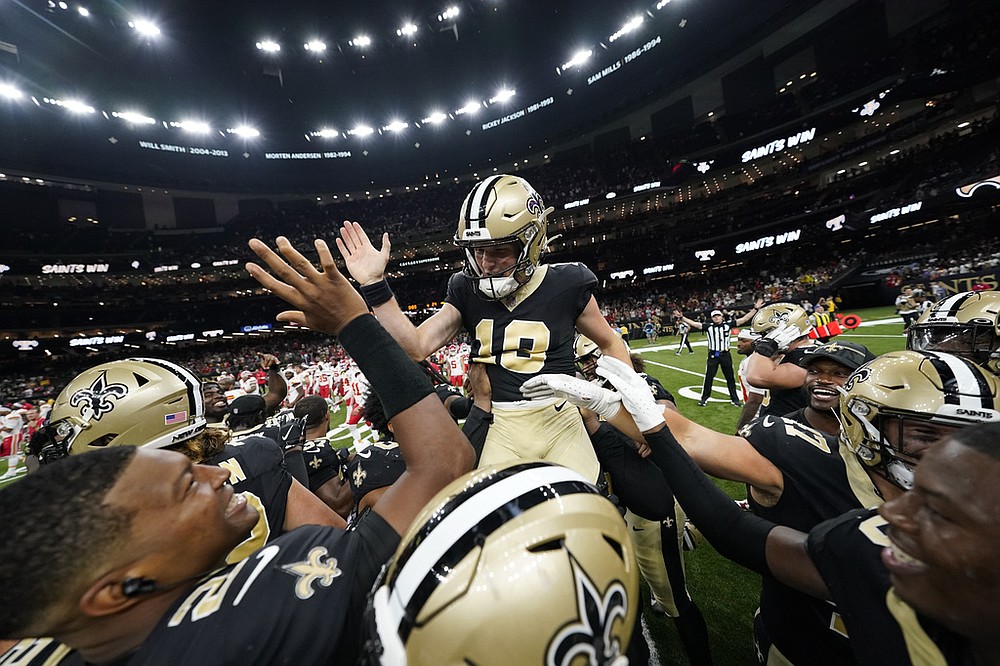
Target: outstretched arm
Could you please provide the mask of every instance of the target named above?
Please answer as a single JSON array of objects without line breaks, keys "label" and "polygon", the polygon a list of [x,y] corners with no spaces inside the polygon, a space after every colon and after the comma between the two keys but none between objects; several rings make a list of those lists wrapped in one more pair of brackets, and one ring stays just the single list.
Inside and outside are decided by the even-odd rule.
[{"label": "outstretched arm", "polygon": [[764,302],[762,298],[759,298],[755,300],[753,308],[741,317],[735,320],[737,325],[741,326],[752,319],[763,306]]},{"label": "outstretched arm", "polygon": [[674,316],[679,318],[689,325],[693,329],[698,330],[702,330],[703,327],[701,323],[687,317],[679,310],[674,310],[673,313]]},{"label": "outstretched arm", "polygon": [[336,335],[345,349],[358,364],[382,402],[407,466],[406,472],[385,492],[374,509],[401,535],[426,503],[448,483],[472,468],[473,452],[466,439],[442,406],[425,374],[417,365],[408,359],[400,347],[367,311],[364,301],[337,268],[327,244],[321,240],[314,241],[322,269],[318,270],[283,238],[277,240],[280,257],[257,239],[250,240],[250,248],[275,272],[273,276],[256,263],[247,263],[247,270],[262,285],[298,309],[281,312],[277,319],[305,325],[313,329]]},{"label": "outstretched arm", "polygon": [[411,358],[417,361],[424,359],[455,336],[461,325],[461,315],[454,306],[447,304],[416,328],[403,312],[385,280],[385,269],[389,260],[391,247],[388,233],[383,234],[381,249],[376,249],[361,226],[355,222],[345,221],[336,244],[350,274],[362,287],[362,292],[373,312],[385,329],[396,339]]},{"label": "outstretched arm", "polygon": [[783,582],[804,592],[822,598],[829,598],[829,592],[807,551],[805,533],[771,523],[738,508],[731,499],[709,480],[680,446],[665,423],[643,380],[625,365],[615,366],[616,360],[601,358],[598,373],[612,382],[622,395],[622,403],[633,415],[652,450],[652,457],[690,518],[719,552],[738,563],[761,573],[769,572]]}]

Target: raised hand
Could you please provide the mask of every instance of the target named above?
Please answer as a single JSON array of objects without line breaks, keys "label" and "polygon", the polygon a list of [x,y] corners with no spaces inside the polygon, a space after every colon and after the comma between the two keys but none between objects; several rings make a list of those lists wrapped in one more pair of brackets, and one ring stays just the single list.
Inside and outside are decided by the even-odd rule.
[{"label": "raised hand", "polygon": [[383,233],[381,249],[376,250],[361,226],[355,222],[345,221],[340,232],[340,237],[336,239],[336,244],[350,274],[360,285],[371,284],[382,280],[390,257],[391,246],[388,233]]},{"label": "raised hand", "polygon": [[363,299],[337,268],[327,243],[318,239],[313,242],[323,271],[318,270],[283,237],[277,237],[276,244],[281,257],[259,239],[251,239],[248,246],[274,272],[273,276],[256,263],[246,263],[246,269],[261,285],[297,309],[283,311],[276,316],[278,320],[307,326],[312,329],[336,335],[352,320],[369,312]]}]

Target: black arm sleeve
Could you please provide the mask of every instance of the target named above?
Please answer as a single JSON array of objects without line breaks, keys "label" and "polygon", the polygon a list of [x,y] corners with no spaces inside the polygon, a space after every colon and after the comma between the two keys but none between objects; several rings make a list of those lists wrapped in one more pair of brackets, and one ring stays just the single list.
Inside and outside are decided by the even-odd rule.
[{"label": "black arm sleeve", "polygon": [[366,314],[352,320],[340,332],[339,339],[346,352],[355,360],[382,402],[388,420],[416,403],[434,391],[432,384],[421,368],[409,358],[399,345],[372,315]]},{"label": "black arm sleeve", "polygon": [[645,519],[660,521],[674,515],[674,501],[672,492],[659,468],[652,460],[641,457],[630,439],[608,423],[603,423],[591,436],[591,441],[602,468],[610,477],[612,491],[624,506]]},{"label": "black arm sleeve", "polygon": [[493,422],[493,414],[484,410],[473,404],[462,430],[472,446],[475,453],[475,459],[474,466],[478,465],[481,454],[483,450],[490,426]]},{"label": "black arm sleeve", "polygon": [[284,459],[286,468],[290,474],[304,486],[310,488],[308,473],[304,459],[302,448],[293,448],[285,451]]},{"label": "black arm sleeve", "polygon": [[717,551],[735,562],[760,573],[769,573],[765,551],[768,534],[776,525],[741,509],[707,477],[681,447],[668,428],[664,427],[659,432],[643,434],[651,449],[653,460],[659,467],[678,500],[691,520]]}]

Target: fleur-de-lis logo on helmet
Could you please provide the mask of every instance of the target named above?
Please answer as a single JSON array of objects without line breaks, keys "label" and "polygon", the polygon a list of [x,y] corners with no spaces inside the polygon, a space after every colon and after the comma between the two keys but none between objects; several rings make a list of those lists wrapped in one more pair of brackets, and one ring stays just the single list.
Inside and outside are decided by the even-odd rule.
[{"label": "fleur-de-lis logo on helmet", "polygon": [[104,415],[113,411],[115,405],[112,399],[122,399],[128,394],[128,387],[120,383],[107,383],[106,371],[102,371],[95,379],[89,387],[80,389],[73,393],[69,402],[71,407],[80,409],[80,418],[86,421],[99,421]]},{"label": "fleur-de-lis logo on helmet", "polygon": [[780,311],[776,311],[771,314],[768,320],[771,324],[772,323],[780,325],[788,322],[790,318],[789,312]]},{"label": "fleur-de-lis logo on helmet", "polygon": [[603,595],[597,589],[595,584],[570,554],[570,560],[576,585],[577,619],[563,627],[550,642],[546,658],[546,666],[568,666],[581,656],[585,658],[587,664],[594,666],[620,666],[628,663],[622,654],[620,641],[612,635],[616,622],[624,622],[628,611],[628,597],[624,586],[619,580],[612,581]]}]

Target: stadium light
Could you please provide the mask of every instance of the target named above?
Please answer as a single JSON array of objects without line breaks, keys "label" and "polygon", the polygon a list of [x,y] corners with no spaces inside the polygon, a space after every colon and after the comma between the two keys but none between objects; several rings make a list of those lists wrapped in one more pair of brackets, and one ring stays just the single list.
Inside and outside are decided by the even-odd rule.
[{"label": "stadium light", "polygon": [[44,98],[43,101],[50,104],[62,107],[74,113],[95,113],[95,108],[79,100],[61,100],[50,98]]},{"label": "stadium light", "polygon": [[335,129],[329,128],[323,128],[321,129],[310,133],[310,134],[317,137],[324,138],[335,138],[339,136],[339,132]]},{"label": "stadium light", "polygon": [[447,115],[440,111],[436,111],[431,113],[428,117],[422,119],[422,122],[427,123],[434,124],[438,124],[442,122],[447,119]]},{"label": "stadium light", "polygon": [[320,40],[315,39],[309,41],[304,44],[304,48],[307,50],[319,53],[325,52],[327,47],[325,43]]},{"label": "stadium light", "polygon": [[280,52],[281,48],[280,44],[272,40],[267,39],[260,41],[256,42],[256,49],[264,51],[270,53],[275,53]]},{"label": "stadium light", "polygon": [[609,42],[613,42],[615,41],[624,35],[636,30],[642,24],[644,20],[643,16],[639,15],[631,19],[617,31],[609,37]]},{"label": "stadium light", "polygon": [[349,41],[349,45],[354,46],[360,48],[365,48],[371,45],[372,40],[369,36],[365,35],[360,35]]},{"label": "stadium light", "polygon": [[184,121],[173,121],[169,123],[169,127],[180,129],[195,134],[205,134],[211,131],[211,127],[206,123],[202,121],[197,121],[188,120]]},{"label": "stadium light", "polygon": [[394,121],[387,125],[383,129],[387,131],[396,132],[401,131],[409,126],[407,123],[400,121]]},{"label": "stadium light", "polygon": [[438,15],[438,21],[442,22],[453,19],[459,16],[460,11],[458,7],[454,5],[449,7],[442,13]]},{"label": "stadium light", "polygon": [[593,55],[593,51],[589,49],[577,51],[570,60],[563,65],[562,69],[568,69],[582,64],[588,60]]},{"label": "stadium light", "polygon": [[228,128],[226,132],[245,138],[256,138],[260,136],[260,131],[255,128],[245,125],[241,125],[234,128]]},{"label": "stadium light", "polygon": [[397,36],[403,37],[403,36],[407,37],[411,36],[416,33],[418,29],[416,25],[408,22],[396,31]]},{"label": "stadium light", "polygon": [[19,89],[9,84],[0,83],[0,96],[12,100],[16,100],[20,99],[25,95]]},{"label": "stadium light", "polygon": [[140,113],[127,111],[121,112],[117,111],[113,111],[111,115],[114,117],[121,119],[133,124],[155,124],[156,121],[152,118],[144,115]]},{"label": "stadium light", "polygon": [[157,37],[161,34],[161,30],[155,24],[148,20],[144,19],[136,19],[133,21],[129,21],[128,25],[141,35],[145,37],[153,38]]},{"label": "stadium light", "polygon": [[658,10],[662,9],[665,6],[671,2],[671,0],[659,0],[656,5],[655,8]]},{"label": "stadium light", "polygon": [[462,107],[456,110],[456,113],[460,115],[467,114],[474,114],[480,110],[481,106],[480,102],[476,101],[469,101]]},{"label": "stadium light", "polygon": [[82,6],[78,6],[77,10],[80,15],[84,17],[89,17],[90,13],[88,9],[86,7]]},{"label": "stadium light", "polygon": [[504,102],[510,99],[516,94],[515,90],[505,88],[501,90],[493,97],[489,101],[491,104],[500,102]]},{"label": "stadium light", "polygon": [[368,126],[362,125],[359,125],[350,130],[349,130],[348,134],[361,137],[365,137],[369,136],[374,133],[374,129]]}]

